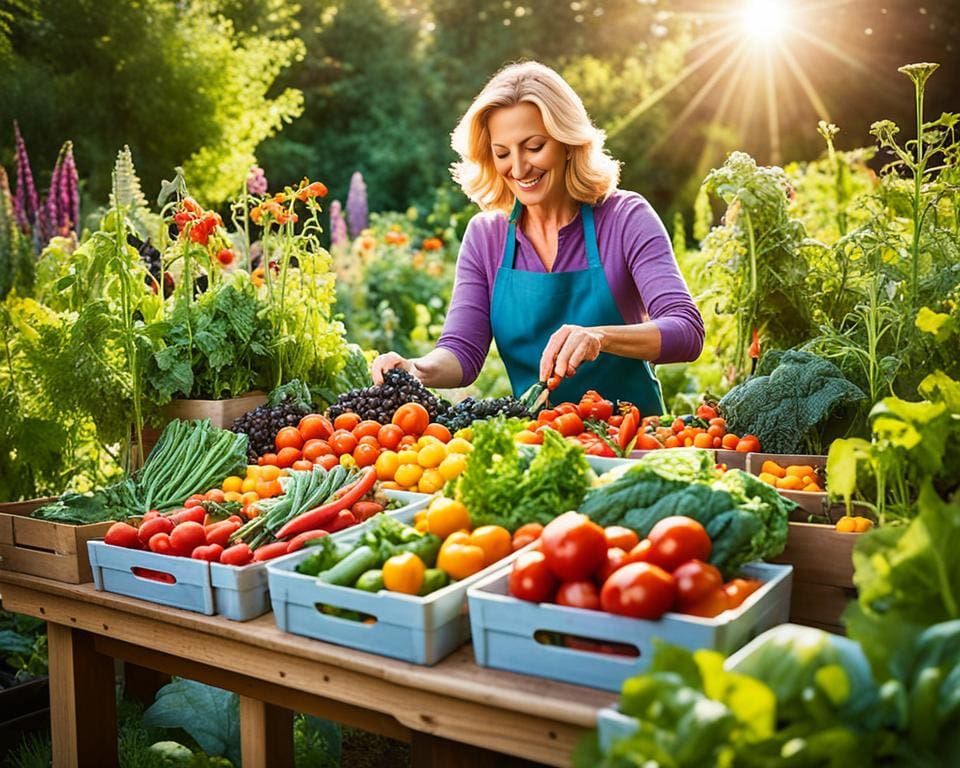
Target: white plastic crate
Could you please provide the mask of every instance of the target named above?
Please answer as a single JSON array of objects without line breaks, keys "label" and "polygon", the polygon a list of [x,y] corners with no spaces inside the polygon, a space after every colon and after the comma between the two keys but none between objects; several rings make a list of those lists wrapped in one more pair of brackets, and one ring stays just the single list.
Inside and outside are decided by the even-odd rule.
[{"label": "white plastic crate", "polygon": [[[659,620],[651,621],[546,603],[540,604],[520,600],[508,594],[509,569],[502,569],[468,589],[469,610],[476,661],[481,665],[615,691],[619,690],[624,679],[646,670],[652,658],[654,638],[691,649],[709,648],[730,654],[767,629],[788,620],[793,566],[753,563],[743,567],[743,575],[761,580],[765,583],[739,607],[711,619],[669,612]],[[632,646],[640,653],[634,657],[601,653],[538,642],[534,635],[541,631]]]},{"label": "white plastic crate", "polygon": [[[382,590],[376,593],[321,582],[315,577],[297,573],[296,566],[311,553],[305,551],[292,554],[268,563],[269,592],[277,625],[283,631],[420,664],[433,665],[468,640],[470,633],[466,596],[467,588],[500,568],[515,557],[515,553],[470,577],[453,583],[424,597],[415,596]],[[322,613],[323,605],[357,612],[372,617],[374,621],[366,623]],[[361,530],[348,529],[336,535],[339,541],[353,542],[359,538]],[[411,522],[417,509],[411,508],[396,516],[404,522]]]},{"label": "white plastic crate", "polygon": [[[271,610],[266,562],[252,563],[239,567],[108,545],[99,540],[88,542],[88,549],[95,585],[98,589],[210,615],[218,614],[235,621],[248,621]],[[411,519],[417,510],[426,505],[429,497],[418,494],[419,498],[388,514]],[[165,574],[175,581],[171,583],[142,575],[142,568]],[[351,533],[363,528],[361,524],[332,535]],[[388,491],[388,496],[406,501],[406,495]]]}]

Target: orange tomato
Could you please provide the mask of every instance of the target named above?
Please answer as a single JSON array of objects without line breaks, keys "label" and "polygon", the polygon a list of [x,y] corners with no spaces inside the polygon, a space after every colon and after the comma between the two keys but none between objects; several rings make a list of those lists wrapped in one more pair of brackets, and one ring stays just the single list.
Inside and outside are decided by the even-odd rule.
[{"label": "orange tomato", "polygon": [[356,448],[358,444],[358,439],[349,431],[342,429],[337,429],[331,436],[329,442],[334,453],[338,455],[351,454]]},{"label": "orange tomato", "polygon": [[309,439],[304,445],[302,449],[303,458],[312,462],[316,462],[319,457],[332,453],[332,448],[326,440],[320,439]]},{"label": "orange tomato", "polygon": [[297,428],[304,440],[307,441],[314,439],[326,440],[333,432],[333,427],[329,419],[319,414],[308,414],[302,418]]},{"label": "orange tomato", "polygon": [[643,432],[637,434],[634,448],[638,450],[656,450],[663,447],[659,441],[651,434]]},{"label": "orange tomato", "polygon": [[379,448],[369,444],[358,444],[352,455],[358,467],[365,467],[375,463],[380,453]]},{"label": "orange tomato", "polygon": [[740,438],[736,435],[731,433],[726,433],[722,438],[722,448],[729,450],[735,450],[739,442]]},{"label": "orange tomato", "polygon": [[534,432],[525,429],[518,432],[514,435],[514,439],[517,443],[524,444],[534,444],[538,445],[543,443],[543,435],[538,432]]},{"label": "orange tomato", "polygon": [[335,454],[331,453],[320,456],[318,460],[315,461],[316,464],[329,471],[339,464],[338,458]]},{"label": "orange tomato", "polygon": [[495,525],[485,525],[477,528],[470,534],[470,544],[480,547],[485,553],[484,566],[489,565],[509,555],[512,551],[512,540],[509,531],[505,528]]},{"label": "orange tomato", "polygon": [[512,549],[515,551],[525,546],[540,537],[544,526],[539,523],[528,523],[519,527],[514,533],[512,539]]},{"label": "orange tomato", "polygon": [[448,443],[452,439],[452,435],[447,427],[438,423],[429,423],[423,433],[425,435],[429,435],[435,437],[444,443]]},{"label": "orange tomato", "polygon": [[393,417],[392,422],[401,428],[408,435],[421,435],[427,428],[430,423],[430,419],[428,411],[421,405],[417,403],[406,403],[396,410]]},{"label": "orange tomato", "polygon": [[713,437],[718,437],[722,438],[725,433],[725,427],[720,424],[711,424],[707,429],[707,434]]},{"label": "orange tomato", "polygon": [[379,422],[372,420],[361,421],[351,432],[359,439],[368,436],[376,438],[381,427]]},{"label": "orange tomato", "polygon": [[281,428],[278,432],[275,438],[275,446],[278,452],[285,448],[293,448],[298,450],[302,448],[304,440],[297,428],[291,426]]},{"label": "orange tomato", "polygon": [[664,448],[676,448],[680,446],[680,441],[675,435],[671,435],[664,440]]},{"label": "orange tomato", "polygon": [[313,464],[311,460],[304,459],[300,459],[292,463],[291,469],[302,471],[308,471],[312,470]]},{"label": "orange tomato", "polygon": [[264,454],[258,458],[258,465],[262,466],[269,465],[275,466],[277,462],[277,454],[272,452]]},{"label": "orange tomato", "polygon": [[361,420],[359,416],[352,412],[346,412],[336,417],[333,424],[335,430],[342,430],[351,431],[359,424]]},{"label": "orange tomato", "polygon": [[738,440],[735,450],[738,452],[759,452],[761,448],[759,440],[755,435],[745,435]]},{"label": "orange tomato", "polygon": [[297,461],[301,460],[302,456],[302,452],[298,448],[290,447],[283,447],[277,455],[276,466],[283,468],[290,467]]},{"label": "orange tomato", "polygon": [[400,444],[401,439],[405,436],[402,429],[393,423],[381,426],[377,435],[377,440],[383,448],[393,451],[396,451]]},{"label": "orange tomato", "polygon": [[486,554],[481,547],[471,544],[452,544],[442,547],[437,558],[437,567],[444,571],[454,579],[461,579],[466,578],[483,569],[486,559]]},{"label": "orange tomato", "polygon": [[708,449],[713,447],[713,436],[710,435],[704,432],[700,432],[693,437],[693,446],[697,448]]}]

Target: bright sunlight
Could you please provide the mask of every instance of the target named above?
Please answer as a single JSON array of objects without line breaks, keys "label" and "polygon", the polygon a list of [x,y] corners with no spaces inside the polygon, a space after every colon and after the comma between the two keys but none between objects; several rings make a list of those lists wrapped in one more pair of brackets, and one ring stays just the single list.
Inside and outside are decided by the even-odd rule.
[{"label": "bright sunlight", "polygon": [[776,42],[786,29],[790,15],[789,0],[747,0],[741,12],[741,21],[744,29],[750,37],[755,40],[770,44]]}]

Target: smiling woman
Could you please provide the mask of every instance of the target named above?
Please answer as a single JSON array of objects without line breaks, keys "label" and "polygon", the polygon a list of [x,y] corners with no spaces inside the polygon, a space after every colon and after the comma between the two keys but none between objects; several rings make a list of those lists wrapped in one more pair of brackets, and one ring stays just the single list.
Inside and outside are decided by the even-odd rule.
[{"label": "smiling woman", "polygon": [[470,222],[459,255],[453,296],[441,338],[433,352],[412,361],[390,352],[374,361],[373,378],[379,384],[384,370],[397,366],[409,371],[430,387],[464,386],[476,379],[492,340],[496,342],[516,395],[553,375],[563,379],[552,399],[578,401],[585,391],[596,388],[610,398],[633,402],[645,414],[662,414],[664,404],[650,363],[693,360],[701,353],[704,325],[677,267],[668,236],[658,216],[639,194],[617,189],[620,165],[604,150],[604,134],[593,125],[578,95],[555,71],[534,61],[505,67],[490,80],[453,131],[452,144],[462,159],[451,168],[454,177],[483,211]]}]

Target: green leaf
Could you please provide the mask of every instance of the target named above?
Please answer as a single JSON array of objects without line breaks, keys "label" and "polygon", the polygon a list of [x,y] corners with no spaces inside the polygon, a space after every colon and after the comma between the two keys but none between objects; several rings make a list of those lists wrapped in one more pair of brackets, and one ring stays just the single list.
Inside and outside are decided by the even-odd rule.
[{"label": "green leaf", "polygon": [[227,757],[234,765],[240,765],[240,742],[239,699],[237,694],[190,680],[177,678],[158,691],[155,702],[144,712],[143,723],[145,727],[158,727],[181,728],[197,741],[203,751],[211,755]]},{"label": "green leaf", "polygon": [[857,467],[859,462],[863,460],[869,460],[871,456],[871,444],[865,440],[858,438],[841,439],[834,440],[829,449],[826,464],[826,469],[831,495],[837,495],[843,498],[849,513],[851,499],[856,490],[857,482]]},{"label": "green leaf", "polygon": [[915,321],[916,327],[923,332],[928,333],[934,336],[934,341],[939,344],[945,342],[956,330],[956,321],[948,314],[935,312],[925,306],[920,308]]},{"label": "green leaf", "polygon": [[938,370],[923,379],[918,388],[919,393],[928,400],[945,404],[948,411],[955,415],[960,413],[960,382],[955,381],[942,371]]}]

